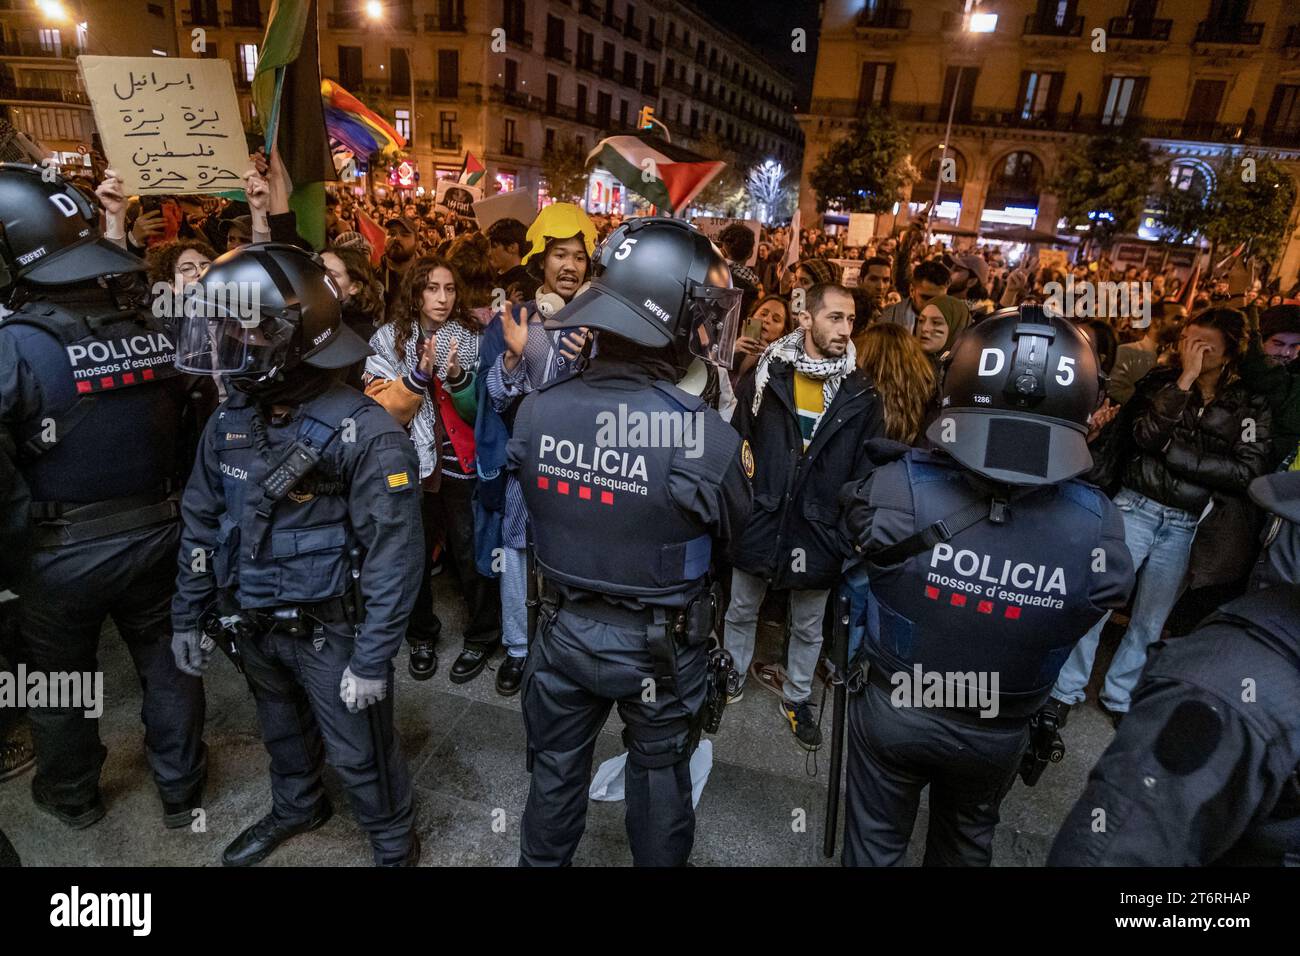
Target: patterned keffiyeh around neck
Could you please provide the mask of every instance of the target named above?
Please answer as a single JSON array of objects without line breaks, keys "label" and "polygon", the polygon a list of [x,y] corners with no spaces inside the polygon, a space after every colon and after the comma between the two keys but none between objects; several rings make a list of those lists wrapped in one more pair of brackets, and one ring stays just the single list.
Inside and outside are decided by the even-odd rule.
[{"label": "patterned keffiyeh around neck", "polygon": [[[366,360],[366,373],[390,380],[409,374],[417,366],[420,342],[420,335],[411,335],[406,343],[405,354],[399,358],[395,349],[395,326],[389,322],[376,331],[370,343],[375,353]],[[480,337],[456,322],[446,322],[433,333],[435,340],[434,368],[438,379],[445,384],[447,360],[453,340],[458,343],[458,362],[463,369],[473,370],[477,369]],[[435,448],[436,406],[431,389],[423,395],[420,406],[408,429],[420,463],[420,478],[424,479],[432,473],[439,460],[439,449]]]},{"label": "patterned keffiyeh around neck", "polygon": [[[805,329],[799,328],[769,345],[759,360],[755,374],[755,394],[751,412],[757,416],[770,374],[771,362],[777,361],[792,365],[795,371],[823,383],[824,410],[829,410],[844,378],[856,368],[856,353],[852,341],[847,342],[845,354],[836,359],[813,359],[807,356],[804,350]],[[814,435],[821,421],[820,417],[812,431]]]}]

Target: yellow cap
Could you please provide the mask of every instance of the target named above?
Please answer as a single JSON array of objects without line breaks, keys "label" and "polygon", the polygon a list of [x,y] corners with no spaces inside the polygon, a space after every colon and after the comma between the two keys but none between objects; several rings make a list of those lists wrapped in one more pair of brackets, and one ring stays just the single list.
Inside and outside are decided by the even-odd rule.
[{"label": "yellow cap", "polygon": [[596,229],[590,218],[580,207],[572,203],[558,202],[547,206],[538,215],[528,229],[526,238],[532,244],[528,254],[521,259],[526,264],[534,254],[542,252],[548,239],[568,239],[581,234],[589,257],[595,252]]}]

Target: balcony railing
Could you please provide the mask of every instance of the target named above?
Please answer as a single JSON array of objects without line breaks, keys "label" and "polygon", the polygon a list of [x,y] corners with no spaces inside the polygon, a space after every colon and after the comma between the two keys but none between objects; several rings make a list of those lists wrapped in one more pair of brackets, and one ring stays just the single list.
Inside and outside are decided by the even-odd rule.
[{"label": "balcony railing", "polygon": [[533,32],[525,30],[518,29],[513,31],[507,30],[506,37],[507,42],[520,46],[531,51],[533,44]]},{"label": "balcony railing", "polygon": [[592,73],[594,74],[598,72],[599,68],[598,62],[590,55],[585,56],[579,55],[574,66],[578,70]]},{"label": "balcony railing", "polygon": [[627,38],[637,42],[641,41],[643,37],[643,32],[641,28],[636,26],[629,20],[624,29],[624,34]]},{"label": "balcony railing", "polygon": [[458,135],[449,138],[441,136],[437,134],[431,134],[431,148],[437,151],[447,151],[460,152],[462,148],[462,136]]},{"label": "balcony railing", "polygon": [[437,14],[424,14],[424,32],[429,33],[449,32],[456,33],[466,33],[466,17],[462,14],[455,14],[444,17]]},{"label": "balcony railing", "polygon": [[554,47],[547,45],[544,55],[548,58],[558,60],[565,63],[572,63],[573,52],[571,48],[566,48]]},{"label": "balcony railing", "polygon": [[597,20],[601,20],[603,16],[603,12],[598,5],[590,0],[580,0],[579,5],[579,13]]},{"label": "balcony railing", "polygon": [[612,5],[607,9],[607,14],[604,20],[604,24],[619,32],[623,30],[624,23],[623,19],[611,13],[613,8]]},{"label": "balcony railing", "polygon": [[[1106,122],[1104,117],[1096,114],[1076,115],[1070,112],[1045,113],[1025,118],[1019,110],[1007,111],[974,108],[968,117],[957,117],[957,125],[1009,129],[1032,129],[1065,133],[1103,133],[1120,129],[1131,130],[1146,138],[1238,143],[1297,135],[1284,130],[1269,131],[1239,123],[1214,123],[1182,119],[1162,119],[1133,116],[1126,117],[1122,123]],[[942,125],[947,120],[948,104],[893,103],[885,109],[896,119],[903,122]],[[872,106],[868,103],[848,98],[824,98],[812,100],[810,114],[841,118],[855,118],[865,114]]]},{"label": "balcony railing", "polygon": [[504,141],[502,144],[502,153],[509,156],[516,157],[522,157],[524,154],[524,144],[521,142],[516,142]]},{"label": "balcony railing", "polygon": [[181,18],[182,26],[220,26],[220,12],[214,8],[210,10],[201,10],[195,11],[189,7],[182,11]]},{"label": "balcony railing", "polygon": [[865,9],[859,13],[856,23],[857,29],[877,29],[906,30],[910,29],[910,20],[912,11],[908,9],[887,8],[873,11]]},{"label": "balcony railing", "polygon": [[263,25],[259,8],[245,12],[226,11],[223,16],[226,28],[246,28],[261,29]]},{"label": "balcony railing", "polygon": [[1207,20],[1198,23],[1194,43],[1213,43],[1243,45],[1257,45],[1261,42],[1264,22],[1227,23]]},{"label": "balcony railing", "polygon": [[0,40],[0,55],[30,57],[72,59],[83,51],[73,43],[61,43],[57,49],[44,48],[38,43],[14,39]]},{"label": "balcony railing", "polygon": [[663,48],[663,43],[655,34],[651,33],[646,37],[646,44],[649,49],[653,51],[661,51]]},{"label": "balcony railing", "polygon": [[1054,19],[1036,14],[1029,14],[1025,21],[1024,35],[1033,36],[1080,37],[1082,32],[1085,19],[1081,16],[1076,16],[1063,18],[1063,22],[1058,24]]},{"label": "balcony railing", "polygon": [[1107,32],[1110,38],[1164,42],[1168,40],[1172,26],[1172,19],[1141,19],[1130,17],[1115,17],[1108,21]]},{"label": "balcony railing", "polygon": [[81,91],[67,89],[13,86],[8,84],[1,84],[0,89],[0,99],[9,100],[48,102],[76,105],[89,105],[87,94]]},{"label": "balcony railing", "polygon": [[657,96],[659,89],[658,84],[655,80],[648,76],[643,76],[640,89],[644,95]]}]

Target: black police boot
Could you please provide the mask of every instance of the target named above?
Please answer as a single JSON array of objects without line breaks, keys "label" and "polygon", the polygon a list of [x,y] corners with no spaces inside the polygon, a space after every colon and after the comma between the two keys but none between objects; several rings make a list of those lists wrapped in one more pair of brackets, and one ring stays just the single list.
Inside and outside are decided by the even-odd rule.
[{"label": "black police boot", "polygon": [[461,653],[453,664],[449,676],[452,683],[460,684],[469,682],[478,676],[484,669],[491,654],[485,649],[470,647],[466,647]]},{"label": "black police boot", "polygon": [[280,845],[293,836],[318,829],[332,817],[333,807],[327,798],[320,801],[310,819],[300,825],[286,825],[275,820],[273,812],[246,829],[225,849],[222,858],[223,865],[233,867],[251,866],[261,862],[274,852]]},{"label": "black police boot", "polygon": [[193,811],[202,807],[206,780],[206,776],[191,792],[189,796],[179,801],[173,801],[163,800],[163,818],[164,826],[169,829],[177,829],[189,826],[194,818]]},{"label": "black police boot", "polygon": [[497,670],[496,677],[496,690],[501,696],[510,697],[518,693],[526,663],[526,656],[518,657],[508,655]]},{"label": "black police boot", "polygon": [[107,814],[98,789],[91,800],[77,804],[56,804],[44,801],[33,795],[35,805],[43,811],[56,817],[71,828],[78,830],[89,827],[103,818]]},{"label": "black police boot", "polygon": [[412,678],[416,680],[427,680],[435,674],[438,666],[438,660],[436,654],[436,645],[431,642],[418,642],[411,646],[408,669]]},{"label": "black police boot", "polygon": [[410,847],[406,855],[399,859],[376,863],[380,867],[417,867],[421,856],[421,843],[417,834],[413,833]]},{"label": "black police boot", "polygon": [[30,743],[25,740],[15,738],[0,741],[0,782],[19,776],[35,765],[35,752]]}]

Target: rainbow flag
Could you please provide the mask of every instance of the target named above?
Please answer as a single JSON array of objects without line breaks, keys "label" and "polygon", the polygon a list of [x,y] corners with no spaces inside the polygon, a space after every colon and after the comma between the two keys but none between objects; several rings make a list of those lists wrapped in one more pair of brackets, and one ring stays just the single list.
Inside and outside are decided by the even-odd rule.
[{"label": "rainbow flag", "polygon": [[385,121],[335,81],[325,78],[321,82],[321,96],[324,108],[326,128],[329,136],[346,147],[357,157],[363,160],[378,152],[391,155],[407,146],[405,139]]}]

